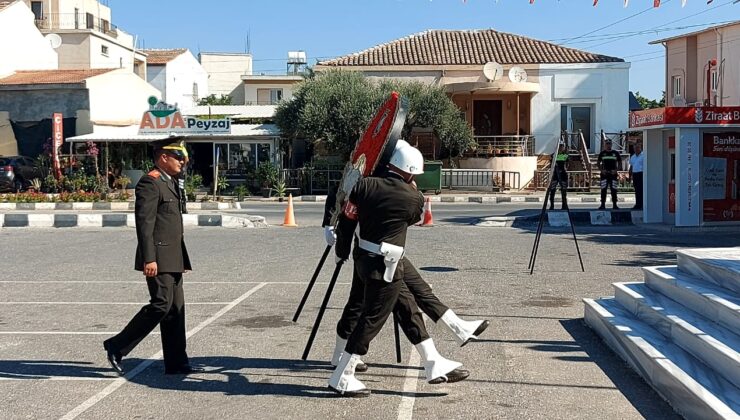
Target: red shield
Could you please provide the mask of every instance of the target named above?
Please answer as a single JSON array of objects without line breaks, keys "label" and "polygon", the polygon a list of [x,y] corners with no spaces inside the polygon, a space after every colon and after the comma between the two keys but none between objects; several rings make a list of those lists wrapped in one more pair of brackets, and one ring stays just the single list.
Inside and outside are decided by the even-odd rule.
[{"label": "red shield", "polygon": [[[381,106],[363,134],[356,144],[351,156],[350,162],[346,165],[337,194],[337,209],[341,206],[342,202],[358,181],[364,177],[378,174],[388,163],[398,140],[400,138],[408,111],[408,102],[396,92],[392,92],[389,99]],[[333,222],[337,219],[333,218]]]}]

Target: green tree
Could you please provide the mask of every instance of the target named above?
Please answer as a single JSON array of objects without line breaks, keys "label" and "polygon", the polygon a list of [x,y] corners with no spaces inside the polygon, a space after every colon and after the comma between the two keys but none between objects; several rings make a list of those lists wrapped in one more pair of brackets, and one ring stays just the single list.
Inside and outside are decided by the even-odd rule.
[{"label": "green tree", "polygon": [[662,92],[662,97],[660,101],[654,100],[649,99],[640,95],[639,91],[634,93],[634,95],[640,105],[644,109],[650,109],[664,107],[665,105],[665,91]]},{"label": "green tree", "polygon": [[358,72],[338,70],[332,70],[327,72],[316,74],[300,83],[294,93],[294,99],[280,104],[276,112],[275,121],[286,140],[302,137],[315,142],[320,141],[325,143],[329,151],[347,157],[362,134],[376,111],[394,89],[409,100],[409,113],[402,133],[407,139],[414,127],[431,128],[446,147],[456,151],[464,151],[472,141],[472,132],[456,107],[441,88],[416,82],[386,81],[374,83]]},{"label": "green tree", "polygon": [[215,94],[213,94],[201,99],[198,103],[198,105],[232,105],[232,99],[230,95],[225,95],[223,94],[217,97]]}]

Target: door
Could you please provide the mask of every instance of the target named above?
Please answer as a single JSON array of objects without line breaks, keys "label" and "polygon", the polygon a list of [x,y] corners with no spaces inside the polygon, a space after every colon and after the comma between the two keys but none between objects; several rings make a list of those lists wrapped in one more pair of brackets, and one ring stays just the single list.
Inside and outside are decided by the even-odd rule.
[{"label": "door", "polygon": [[502,133],[502,100],[476,100],[473,104],[474,109],[473,118],[474,136],[500,136]]},{"label": "door", "polygon": [[587,147],[589,151],[593,152],[592,140],[591,106],[575,105],[561,105],[561,130],[575,133],[581,130]]}]

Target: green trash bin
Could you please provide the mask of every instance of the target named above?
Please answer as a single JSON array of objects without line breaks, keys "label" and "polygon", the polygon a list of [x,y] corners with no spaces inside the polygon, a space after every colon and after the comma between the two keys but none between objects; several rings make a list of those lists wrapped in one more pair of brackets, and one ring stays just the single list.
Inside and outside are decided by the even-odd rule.
[{"label": "green trash bin", "polygon": [[418,190],[423,192],[430,191],[434,191],[436,195],[441,193],[442,175],[442,161],[425,161],[424,166],[424,173],[415,177]]}]

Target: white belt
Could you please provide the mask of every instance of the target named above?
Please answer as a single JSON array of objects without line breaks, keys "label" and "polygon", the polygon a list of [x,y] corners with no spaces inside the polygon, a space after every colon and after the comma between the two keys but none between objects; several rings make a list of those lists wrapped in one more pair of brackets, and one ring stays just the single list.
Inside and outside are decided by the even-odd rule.
[{"label": "white belt", "polygon": [[374,254],[384,257],[384,263],[386,267],[383,278],[387,282],[392,282],[397,266],[404,254],[404,248],[399,246],[383,242],[378,244],[364,240],[358,237],[358,244],[360,248]]}]

